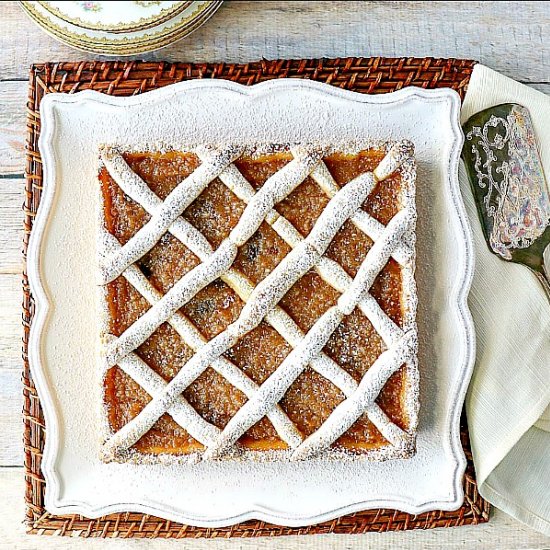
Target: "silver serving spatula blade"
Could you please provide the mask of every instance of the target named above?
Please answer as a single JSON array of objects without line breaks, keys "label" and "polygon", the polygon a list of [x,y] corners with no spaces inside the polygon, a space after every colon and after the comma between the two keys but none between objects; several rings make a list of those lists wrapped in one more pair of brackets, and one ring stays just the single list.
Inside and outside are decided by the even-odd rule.
[{"label": "silver serving spatula blade", "polygon": [[469,178],[486,241],[491,251],[505,260],[525,265],[533,271],[543,286],[550,301],[550,277],[544,263],[544,252],[550,241],[550,198],[539,153],[537,149],[531,117],[526,107],[515,104],[502,104],[482,111],[471,117],[463,126],[465,141],[462,156]]}]

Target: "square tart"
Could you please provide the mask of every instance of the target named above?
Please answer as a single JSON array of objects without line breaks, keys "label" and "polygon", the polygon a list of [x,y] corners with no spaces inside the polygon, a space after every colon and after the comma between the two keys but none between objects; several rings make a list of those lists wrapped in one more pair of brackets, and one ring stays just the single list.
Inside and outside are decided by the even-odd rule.
[{"label": "square tart", "polygon": [[[342,376],[334,378],[321,374],[310,361],[285,383],[281,398],[239,435],[237,425],[231,441],[209,453],[210,441],[216,439],[249,401],[258,400],[254,395],[278,370],[297,344],[289,342],[266,316],[235,340],[215,363],[239,371],[239,382],[229,381],[212,362],[188,383],[178,397],[180,418],[188,418],[196,430],[183,428],[169,409],[161,410],[120,446],[110,446],[104,461],[153,460],[163,457],[279,459],[325,456],[380,459],[409,457],[414,453],[418,403],[418,379],[415,338],[408,342],[408,350],[376,394],[376,398],[357,418],[350,421],[342,405],[354,396],[354,390],[369,384],[367,373],[389,346],[359,305],[341,318],[323,345],[321,354]],[[133,375],[130,367],[104,360],[103,389],[103,416],[106,445],[115,434],[123,433],[171,381],[189,365],[197,350],[237,325],[251,291],[268,278],[293,249],[279,227],[282,222],[293,227],[299,240],[307,240],[332,199],[320,182],[324,178],[341,190],[359,177],[375,171],[395,143],[386,143],[360,149],[331,149],[316,153],[314,164],[321,169],[306,171],[298,184],[277,201],[249,238],[240,243],[230,269],[237,279],[245,279],[248,290],[239,292],[225,275],[214,278],[189,296],[171,319],[164,321],[132,349],[130,354],[142,370],[142,378]],[[99,230],[121,249],[162,216],[121,184],[124,179],[148,187],[144,193],[160,210],[180,186],[193,185],[192,176],[204,163],[204,150],[131,151],[103,146],[100,155],[99,183],[101,192]],[[181,280],[204,262],[174,234],[172,225],[123,272],[108,276],[101,284],[103,357],[109,356],[109,348]],[[249,201],[298,157],[294,148],[256,146],[229,155],[223,162],[231,168],[197,187],[196,196],[182,211],[183,226],[197,229],[216,255],[243,218]],[[352,283],[375,242],[354,222],[357,217],[369,218],[382,230],[406,206],[415,218],[414,200],[415,162],[409,150],[406,162],[381,181],[373,180],[373,187],[359,207],[360,216],[348,217],[337,230],[321,257],[338,265]],[[414,218],[397,240],[411,252],[401,264],[392,256],[384,260],[368,290],[368,296],[401,335],[415,334],[416,289],[414,283]],[[315,265],[290,281],[281,298],[271,305],[304,337],[328,310],[337,308],[342,291],[327,282]],[[305,452],[294,453],[333,416],[342,417]],[[232,171],[249,186],[249,196],[244,198],[222,177]],[[137,272],[157,298],[153,300],[135,287],[128,272]],[[194,331],[195,344],[191,343],[172,320],[176,317]],[[100,263],[108,256],[100,240]]]}]

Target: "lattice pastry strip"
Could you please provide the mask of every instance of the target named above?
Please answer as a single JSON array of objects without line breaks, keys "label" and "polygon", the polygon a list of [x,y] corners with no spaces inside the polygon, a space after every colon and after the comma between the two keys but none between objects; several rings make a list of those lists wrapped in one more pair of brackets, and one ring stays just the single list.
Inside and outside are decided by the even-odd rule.
[{"label": "lattice pastry strip", "polygon": [[[125,192],[152,214],[161,201],[129,167],[118,153],[111,151],[104,151],[102,157],[111,174]],[[197,229],[180,216],[170,229],[173,235],[177,238],[200,258],[204,260],[213,254],[213,250],[208,242]],[[329,379],[346,395],[353,393],[357,386],[357,382],[335,362],[323,353],[311,362],[311,367],[323,376]],[[303,338],[303,333],[295,323],[278,305],[265,318],[285,339],[292,347],[296,347]],[[246,302],[254,288],[249,280],[237,271],[231,269],[220,277]],[[142,273],[139,279],[136,274],[140,271],[136,266],[130,266],[123,274],[144,297],[154,304],[160,299],[160,293],[156,292],[155,297],[151,298],[153,290],[147,291],[146,280]],[[293,425],[280,421],[274,423],[274,427],[284,441],[292,447],[296,446],[301,439]],[[374,326],[391,325],[389,329],[379,331],[390,334],[394,331],[400,331],[382,311],[375,300],[369,294],[370,302],[369,308],[375,318],[382,317],[380,321],[374,322]],[[174,323],[181,315],[176,313],[169,320],[186,343],[195,350],[200,346],[189,340],[189,335],[181,331],[181,321]],[[373,405],[373,421],[384,435],[387,431],[387,422],[376,421],[386,417],[377,405]],[[115,251],[121,248],[119,243],[109,234],[104,232],[104,250]],[[227,376],[217,367],[218,361],[212,367],[250,398],[250,391],[244,391],[234,379]],[[339,284],[338,289],[346,289],[351,279],[341,268],[338,273],[340,279],[344,278],[344,283]],[[387,433],[387,438],[392,442],[403,438],[402,434],[395,431]],[[195,438],[204,444],[206,434]],[[288,221],[287,226],[292,228]],[[206,422],[201,418],[202,423]]]},{"label": "lattice pastry strip", "polygon": [[[415,330],[403,334],[380,309],[367,291],[391,255],[403,263],[412,253],[401,240],[401,235],[414,225],[414,209],[406,205],[385,228],[360,210],[360,206],[378,181],[393,173],[410,156],[411,150],[402,144],[393,147],[374,172],[360,176],[339,190],[317,154],[298,153],[295,159],[269,179],[257,193],[250,195],[232,161],[239,153],[234,150],[214,154],[201,152],[203,173],[194,177],[198,169],[176,187],[163,203],[150,191],[145,191],[137,174],[128,178],[139,191],[133,198],[140,204],[147,202],[153,218],[125,245],[113,251],[103,265],[103,282],[126,272],[135,260],[151,249],[167,229],[187,244],[192,241],[204,262],[189,272],[162,298],[155,297],[156,304],[122,335],[107,353],[107,365],[119,364],[162,323],[177,317],[177,310],[197,292],[217,277],[227,277],[239,247],[255,232],[264,219],[294,248],[273,271],[251,292],[238,320],[208,343],[202,342],[196,353],[174,379],[163,387],[150,387],[154,398],[138,415],[106,443],[112,451],[130,446],[149,429],[164,412],[178,406],[182,407],[180,392],[206,368],[266,317],[276,317],[281,310],[276,305],[290,287],[311,268],[315,267],[327,279],[340,279],[339,286],[342,292],[337,305],[329,309],[297,344],[283,363],[259,389],[250,388],[249,400],[221,431],[205,427],[206,457],[225,451],[255,422],[266,414],[273,416],[281,397],[307,364],[319,362],[322,348],[342,320],[359,304],[392,347],[379,357],[358,386],[350,384],[344,377],[339,382],[348,397],[330,416],[321,428],[297,447],[294,456],[302,459],[329,445],[366,411],[388,439],[403,442],[403,434],[373,402],[390,375],[415,353]],[[180,215],[213,179],[219,176],[226,184],[228,180],[236,181],[246,195],[247,207],[237,225],[226,240],[213,253],[208,242],[189,227]],[[293,226],[274,212],[273,208],[313,171],[331,199],[306,239],[297,239]],[[351,219],[375,241],[352,283],[342,268],[322,255],[346,219]],[[103,155],[112,172],[117,172],[113,156]],[[343,369],[332,367],[331,379],[339,379],[335,373]]]},{"label": "lattice pastry strip", "polygon": [[[181,395],[173,407],[167,411],[180,426],[190,433],[193,438],[206,446],[212,443],[214,436],[219,434],[221,430],[201,417]],[[151,369],[135,353],[130,353],[119,361],[118,365],[153,397],[159,394],[166,385],[165,381]],[[217,372],[249,398],[257,391],[258,387],[245,373],[224,357],[220,357],[210,365]],[[204,345],[207,341],[197,328],[179,311],[167,320],[180,336],[185,344],[195,351]],[[301,442],[301,436],[294,425],[280,407],[275,407],[268,416],[280,437],[288,444],[293,447]],[[162,297],[161,293],[151,284],[136,266],[132,265],[124,271],[123,275],[144,298],[152,305],[156,304]],[[106,250],[116,250],[120,245],[113,236],[106,232],[103,235]]]},{"label": "lattice pastry strip", "polygon": [[[388,346],[403,335],[401,330],[381,309],[377,302],[367,292],[358,305],[361,310],[370,321]],[[324,281],[340,292],[345,292],[352,283],[352,279],[342,267],[336,262],[327,257],[323,256],[314,268]],[[235,195],[248,205],[255,192],[253,188],[240,173],[236,166],[232,164],[220,174],[220,178]],[[293,248],[304,240],[302,236],[290,222],[272,209],[266,216],[265,220],[286,243]],[[364,211],[359,209],[350,219],[357,227],[374,240],[381,236],[384,226]],[[321,159],[311,174],[330,198],[334,197],[339,188]],[[410,261],[412,252],[402,241],[396,248],[394,256],[397,261],[402,264]]]},{"label": "lattice pastry strip", "polygon": [[[205,453],[207,458],[215,455],[235,443],[242,434],[269,411],[273,405],[281,399],[292,383],[310,362],[323,348],[345,315],[349,315],[359,301],[359,295],[365,287],[361,283],[354,285],[361,274],[363,279],[374,278],[389,258],[389,243],[399,239],[410,223],[408,211],[404,209],[392,219],[382,238],[375,243],[365,259],[352,285],[338,300],[337,305],[332,307],[315,323],[299,346],[293,349],[276,371],[261,387],[259,392],[241,408],[229,422],[217,439],[214,445],[210,446]],[[412,333],[406,333],[402,340],[381,355],[365,374],[370,378],[387,380],[400,365],[410,357],[407,353],[396,354],[396,359],[390,360],[397,349],[401,352],[404,341],[406,350],[414,351],[415,337]],[[278,268],[284,271],[284,259],[267,278],[272,276],[276,281]],[[364,401],[365,407],[373,402],[379,391],[370,394],[372,398]],[[300,457],[302,446],[299,446],[294,454],[296,458]],[[311,445],[311,435],[302,445]],[[335,435],[334,440],[350,426],[346,426],[341,432]],[[392,224],[400,229],[394,231],[389,230]],[[331,420],[336,411],[330,415],[325,424]],[[363,408],[357,415],[355,419],[365,412]],[[369,264],[375,255],[377,259]]]},{"label": "lattice pastry strip", "polygon": [[[133,173],[120,155],[113,151],[105,151],[102,157],[110,172],[124,191],[147,211],[152,215],[162,203],[139,177]],[[388,345],[402,335],[402,331],[381,309],[377,302],[367,293],[358,305]],[[212,255],[213,250],[202,234],[183,218],[179,217],[170,228],[173,235],[177,238],[203,261]],[[315,268],[324,280],[340,292],[344,292],[351,283],[351,277],[335,262],[323,256]],[[251,185],[243,178],[234,165],[229,165],[219,177],[240,198],[248,204],[254,191]],[[266,215],[266,220],[285,241],[293,248],[304,239],[289,221],[272,210]],[[303,336],[300,330],[284,312],[277,307],[277,316],[268,316],[268,320],[294,348]],[[220,277],[246,302],[253,288],[249,281],[238,272],[232,269]],[[343,392],[350,384],[336,384]],[[333,182],[329,192],[334,196],[333,190],[337,184]],[[199,156],[208,162],[208,157],[199,152]],[[410,252],[405,248],[405,254],[410,256]],[[368,219],[372,218],[365,213]],[[401,244],[398,248],[404,248]]]},{"label": "lattice pastry strip", "polygon": [[[152,213],[161,202],[138,176],[132,172],[121,156],[113,151],[103,153],[103,160],[120,187],[137,202],[141,201],[146,210]],[[311,367],[323,376],[329,379],[346,395],[351,395],[357,387],[355,380],[335,362],[323,353],[311,361]],[[171,232],[203,260],[214,253],[207,240],[188,222],[180,216],[171,227]],[[296,347],[303,338],[303,333],[287,314],[279,306],[267,315],[266,320],[279,332],[292,347]],[[369,303],[367,316],[373,320],[373,324],[384,337],[387,343],[393,341],[395,335],[402,332],[382,311],[376,300],[369,296],[364,301]],[[388,430],[388,422],[385,415],[377,405],[373,404],[367,412],[376,426],[389,441],[396,444],[404,439],[405,435],[399,428]],[[320,271],[324,276],[327,269],[331,275],[326,277],[341,293],[350,286],[351,279],[339,265],[327,258],[322,258],[319,266],[329,265]],[[238,272],[232,269],[220,277],[246,302],[254,288],[249,281]],[[279,224],[274,223],[277,230],[291,244],[295,245],[303,239],[300,235],[289,240],[288,235],[291,230],[294,235],[299,235],[292,225],[285,218],[278,217]],[[275,427],[281,438],[292,447],[296,446],[300,440],[295,431],[288,429],[288,424],[275,423]],[[230,165],[222,174],[226,174],[234,165]],[[142,292],[141,287],[137,287],[138,291]]]}]

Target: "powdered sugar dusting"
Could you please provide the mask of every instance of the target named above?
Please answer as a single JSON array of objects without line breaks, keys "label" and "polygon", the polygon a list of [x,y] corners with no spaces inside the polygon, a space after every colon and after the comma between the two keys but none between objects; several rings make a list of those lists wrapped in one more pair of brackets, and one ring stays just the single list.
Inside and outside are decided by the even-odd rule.
[{"label": "powdered sugar dusting", "polygon": [[[293,150],[294,160],[270,177],[256,194],[232,163],[243,151],[238,147],[215,149],[202,147],[195,151],[204,162],[162,202],[129,167],[116,149],[104,148],[101,159],[121,188],[153,215],[151,220],[123,246],[112,243],[107,246],[105,236],[100,239],[106,249],[101,253],[103,283],[123,274],[153,306],[118,338],[108,345],[105,356],[106,366],[119,364],[151,394],[152,400],[137,416],[106,441],[104,448],[106,459],[128,456],[128,449],[167,411],[208,449],[200,456],[207,459],[226,455],[245,431],[266,414],[271,418],[279,434],[294,451],[291,456],[300,459],[330,451],[330,445],[364,412],[395,448],[385,456],[406,456],[411,450],[416,422],[415,407],[411,407],[411,433],[406,433],[392,423],[374,401],[389,376],[404,362],[415,372],[416,336],[413,307],[406,316],[403,331],[391,321],[368,292],[376,276],[393,255],[410,273],[404,282],[406,298],[414,302],[414,249],[400,237],[414,232],[414,166],[411,143],[398,142],[392,146],[374,173],[363,174],[340,190],[328,175],[321,150],[303,145]],[[308,364],[339,387],[348,398],[329,417],[319,430],[304,441],[277,404],[292,383]],[[388,348],[358,384],[334,362],[322,353],[322,349],[340,323],[358,305],[380,333]],[[220,357],[265,318],[294,348],[275,372],[259,388],[238,376]],[[217,176],[248,204],[238,223],[223,243],[214,251],[200,233],[180,215]],[[197,420],[181,396],[182,391],[211,364],[237,386],[246,387],[249,400],[221,431],[203,420]],[[218,277],[227,282],[247,302],[238,319],[207,343],[178,317],[178,310],[202,288]],[[150,249],[167,230],[197,254],[203,262],[190,271],[164,296],[156,296],[133,263]],[[195,355],[168,384],[147,375],[145,366],[137,361],[133,350],[148,338],[158,326],[169,321],[186,341],[194,342]],[[277,304],[294,283],[314,267],[329,284],[343,293],[335,306],[328,309],[305,336]],[[231,268],[239,247],[252,236],[265,219],[293,249],[273,271],[254,288],[247,279]],[[303,238],[288,221],[273,210],[274,205],[289,195],[310,174],[319,181],[331,199],[308,236]],[[353,280],[334,262],[323,255],[337,232],[348,218],[376,241]],[[406,167],[407,175],[402,209],[385,228],[359,209],[377,182],[389,176],[401,166]],[[384,457],[382,450],[375,456]]]}]

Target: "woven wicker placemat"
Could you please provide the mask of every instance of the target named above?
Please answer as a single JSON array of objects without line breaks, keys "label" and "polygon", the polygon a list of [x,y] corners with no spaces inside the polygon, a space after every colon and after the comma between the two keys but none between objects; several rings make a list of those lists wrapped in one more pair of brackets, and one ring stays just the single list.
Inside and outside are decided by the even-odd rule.
[{"label": "woven wicker placemat", "polygon": [[[263,61],[245,64],[203,64],[143,62],[110,62],[52,63],[36,65],[31,68],[28,103],[26,184],[24,209],[25,219],[24,248],[25,252],[42,191],[42,167],[37,145],[40,131],[39,103],[45,94],[53,92],[70,93],[90,89],[114,95],[132,95],[184,80],[195,78],[223,78],[249,85],[269,79],[287,77],[308,78],[363,93],[384,93],[412,85],[426,88],[451,87],[463,97],[475,62],[465,60],[422,58],[347,58],[337,59]],[[394,510],[372,510],[350,515],[314,526],[299,528],[278,527],[261,521],[250,521],[226,528],[212,529],[192,527],[137,513],[119,513],[92,521],[79,515],[55,516],[44,511],[44,482],[40,467],[44,441],[47,433],[37,393],[30,373],[28,359],[28,335],[34,312],[33,300],[25,272],[23,278],[23,316],[24,334],[23,343],[24,425],[26,522],[30,533],[101,537],[154,537],[171,538],[194,537],[249,537],[325,533],[347,533],[457,526],[488,521],[489,504],[478,494],[466,426],[462,423],[461,434],[468,464],[464,480],[465,500],[461,508],[451,512],[435,511],[414,516]]]}]

